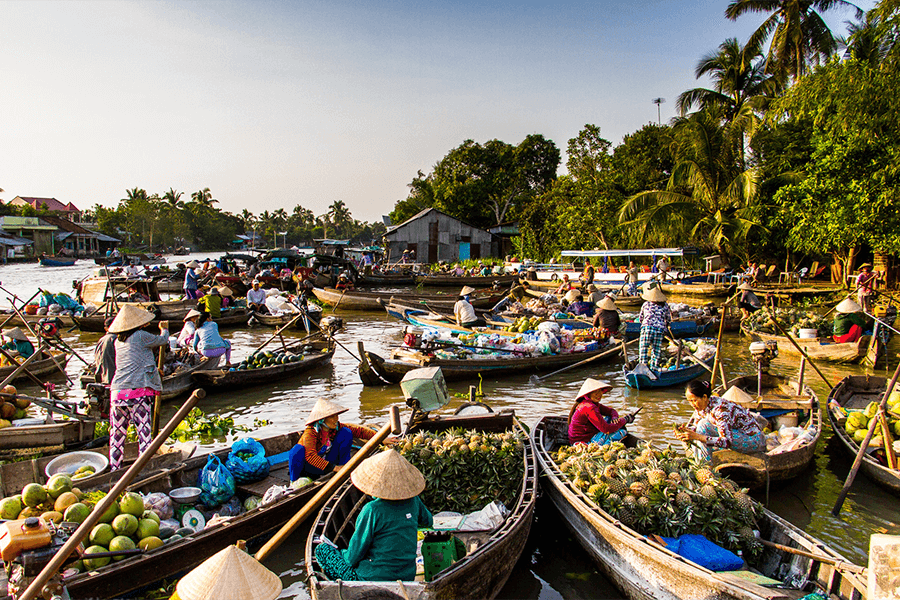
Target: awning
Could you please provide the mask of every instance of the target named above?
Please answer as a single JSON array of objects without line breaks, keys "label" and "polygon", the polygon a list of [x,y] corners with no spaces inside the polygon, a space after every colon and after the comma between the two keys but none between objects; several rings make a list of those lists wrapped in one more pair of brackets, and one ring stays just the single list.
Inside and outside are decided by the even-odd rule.
[{"label": "awning", "polygon": [[624,250],[620,249],[608,250],[573,251],[562,251],[560,256],[567,257],[580,257],[584,258],[593,257],[628,257],[651,256],[675,256],[696,255],[700,252],[695,248],[658,248],[654,249],[636,249]]},{"label": "awning", "polygon": [[58,241],[62,241],[65,240],[73,235],[73,233],[71,232],[60,232],[55,235],[55,239]]},{"label": "awning", "polygon": [[13,246],[18,246],[33,245],[34,242],[25,238],[20,238],[16,236],[4,236],[0,236],[0,245]]},{"label": "awning", "polygon": [[101,242],[109,242],[116,243],[121,242],[121,240],[104,234],[103,233],[95,232],[97,239]]}]

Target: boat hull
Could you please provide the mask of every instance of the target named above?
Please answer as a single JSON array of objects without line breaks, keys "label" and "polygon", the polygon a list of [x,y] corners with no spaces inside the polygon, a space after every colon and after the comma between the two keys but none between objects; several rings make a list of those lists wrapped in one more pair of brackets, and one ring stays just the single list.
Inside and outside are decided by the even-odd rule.
[{"label": "boat hull", "polygon": [[54,267],[60,267],[73,266],[77,259],[64,259],[48,258],[40,257],[40,262],[41,266]]},{"label": "boat hull", "polygon": [[[381,293],[373,292],[347,291],[343,292],[330,288],[314,288],[313,292],[320,301],[326,305],[346,310],[373,311],[380,312],[383,307],[381,302],[385,302],[398,295],[396,292]],[[452,294],[402,294],[403,300],[409,303],[415,303],[451,310],[459,297]],[[493,306],[503,298],[504,294],[480,291],[473,295],[471,303],[476,308],[489,308]]]},{"label": "boat hull", "polygon": [[487,276],[442,276],[420,275],[415,277],[415,283],[419,285],[437,287],[458,287],[469,286],[477,288],[481,288],[490,287],[494,285],[508,286],[518,281],[520,277],[516,274],[508,274],[510,275]]},{"label": "boat hull", "polygon": [[[62,352],[57,352],[49,353],[45,352],[45,358],[39,358],[29,363],[25,368],[35,376],[45,375],[51,377],[54,373],[62,375],[70,356]],[[15,371],[16,367],[15,365],[0,367],[0,380],[3,380]],[[14,381],[29,377],[24,370],[15,376]]]},{"label": "boat hull", "polygon": [[[699,364],[694,363],[683,366],[680,368],[672,370],[654,371],[657,378],[653,379],[643,374],[636,374],[625,367],[624,372],[626,384],[630,387],[637,389],[646,389],[668,387],[686,383],[709,371]],[[707,366],[710,366],[710,362],[706,362]]]},{"label": "boat hull", "polygon": [[[815,338],[811,339],[793,338],[797,343],[808,355],[811,360],[839,363],[858,363],[866,357],[871,343],[871,336],[862,336],[859,341],[847,343],[836,343],[827,338]],[[784,336],[768,334],[749,330],[745,326],[741,326],[741,330],[744,335],[764,341],[777,341],[779,352],[794,356],[802,356],[801,352]]]},{"label": "boat hull", "polygon": [[262,368],[239,371],[231,371],[224,369],[193,371],[192,376],[196,385],[205,389],[232,389],[260,385],[264,385],[296,376],[330,362],[334,353],[334,345],[328,344],[326,352],[319,352],[298,362],[270,366]]}]

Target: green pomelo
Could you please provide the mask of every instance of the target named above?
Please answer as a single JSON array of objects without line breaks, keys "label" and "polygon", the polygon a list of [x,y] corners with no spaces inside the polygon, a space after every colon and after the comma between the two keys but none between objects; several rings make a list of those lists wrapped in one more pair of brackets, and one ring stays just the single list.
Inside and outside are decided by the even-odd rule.
[{"label": "green pomelo", "polygon": [[[110,561],[110,557],[95,558],[97,559],[84,558],[83,563],[86,570],[94,570],[108,565]],[[85,549],[85,558],[91,554],[108,552],[105,547],[95,545]]]},{"label": "green pomelo", "polygon": [[30,483],[25,486],[22,491],[22,497],[25,505],[31,507],[36,507],[42,503],[48,498],[47,493],[41,485],[34,483]]},{"label": "green pomelo", "polygon": [[[132,550],[136,548],[136,545],[132,539],[124,535],[120,535],[112,539],[109,546],[110,552],[125,550]],[[125,555],[118,555],[111,558],[115,561],[119,561],[128,557]]]},{"label": "green pomelo", "polygon": [[41,516],[42,519],[48,522],[51,522],[55,524],[58,524],[62,522],[63,516],[60,512],[56,511],[47,511],[49,512],[44,512]]},{"label": "green pomelo", "polygon": [[136,517],[130,514],[120,514],[113,519],[112,524],[113,529],[119,536],[129,536],[134,534],[138,529],[139,523]]},{"label": "green pomelo", "polygon": [[113,502],[101,516],[99,519],[99,523],[111,523],[115,517],[119,514],[119,507],[117,503]]},{"label": "green pomelo", "polygon": [[91,511],[84,503],[77,502],[67,508],[64,514],[64,520],[68,522],[81,523],[88,517]]},{"label": "green pomelo", "polygon": [[147,551],[163,546],[164,543],[163,540],[158,537],[154,536],[150,536],[141,539],[138,544],[139,547],[144,550]]},{"label": "green pomelo", "polygon": [[16,497],[10,497],[8,498],[4,498],[0,503],[0,518],[8,520],[16,519],[23,508],[20,498]]},{"label": "green pomelo", "polygon": [[54,475],[48,480],[47,485],[48,492],[51,498],[56,499],[66,492],[71,492],[73,485],[72,479],[66,474],[59,473]]},{"label": "green pomelo", "polygon": [[43,511],[33,507],[25,507],[19,514],[16,519],[26,519],[32,517],[39,517]]},{"label": "green pomelo", "polygon": [[854,440],[858,443],[862,443],[866,436],[868,432],[864,429],[859,429],[854,432],[853,436]]},{"label": "green pomelo", "polygon": [[102,523],[95,526],[90,535],[90,541],[92,544],[106,547],[116,535],[116,534],[111,525],[107,523]]},{"label": "green pomelo", "polygon": [[152,519],[142,519],[139,521],[136,538],[141,539],[149,537],[157,537],[160,529],[159,523]]},{"label": "green pomelo", "polygon": [[154,520],[157,524],[161,524],[161,520],[159,516],[155,511],[149,509],[145,510],[141,516],[141,519],[150,519]]},{"label": "green pomelo", "polygon": [[78,502],[78,498],[71,491],[67,491],[58,496],[54,504],[54,509],[63,513],[68,509],[68,507]]},{"label": "green pomelo", "polygon": [[139,518],[144,512],[144,503],[142,498],[139,494],[132,492],[127,492],[119,502],[119,507],[122,513],[132,515]]}]

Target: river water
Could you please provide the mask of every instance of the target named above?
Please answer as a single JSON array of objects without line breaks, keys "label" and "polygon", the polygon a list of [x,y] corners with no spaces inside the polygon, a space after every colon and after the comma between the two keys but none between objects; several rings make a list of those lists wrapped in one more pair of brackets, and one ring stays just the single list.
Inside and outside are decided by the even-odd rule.
[{"label": "river water", "polygon": [[[400,324],[383,314],[338,311],[346,326],[335,338],[346,347],[338,349],[331,365],[290,381],[232,393],[211,394],[199,404],[204,411],[234,418],[236,424],[252,427],[254,419],[268,419],[272,424],[253,431],[254,436],[263,437],[299,429],[317,397],[324,396],[350,408],[341,420],[379,427],[385,420],[387,406],[403,401],[399,386],[364,387],[357,376],[355,355],[358,340],[364,341],[367,349],[385,353],[402,341]],[[756,496],[775,512],[830,545],[858,564],[867,564],[869,536],[874,533],[900,534],[900,506],[895,499],[860,473],[838,518],[829,513],[852,463],[841,451],[827,426],[810,470],[797,478]],[[486,402],[497,408],[511,407],[531,426],[544,414],[566,414],[583,379],[589,376],[608,380],[615,387],[606,397],[607,403],[621,412],[644,408],[631,429],[638,435],[658,443],[674,442],[672,426],[687,419],[692,412],[680,388],[652,391],[638,391],[626,388],[620,362],[586,366],[555,376],[535,385],[525,375],[481,382]],[[525,553],[502,593],[501,598],[622,598],[571,536],[549,502],[542,499]],[[34,264],[0,266],[0,304],[6,305],[11,294],[27,299],[40,287],[47,290],[70,292],[73,281],[91,274],[93,262],[83,260],[68,268],[41,267]],[[302,579],[303,536],[294,535],[266,565],[281,576],[285,586],[282,598],[308,598]],[[730,377],[755,372],[747,350],[748,341],[735,334],[726,334],[722,349],[726,374]],[[273,332],[267,327],[222,331],[233,343],[235,358],[241,359]],[[75,332],[64,333],[64,340],[88,360],[99,335]],[[864,367],[823,364],[819,365],[832,385],[846,375],[866,373]],[[781,356],[772,364],[774,373],[794,374],[798,365],[792,358]],[[53,379],[68,398],[78,398],[83,394],[76,384],[67,384],[61,375]],[[829,388],[808,368],[806,378],[824,402]],[[75,382],[82,363],[72,358],[66,370]],[[470,382],[450,383],[452,392],[466,393]],[[170,257],[169,262],[203,259],[206,255],[197,254],[186,257]],[[21,391],[34,395],[38,389],[23,383]],[[168,403],[164,420],[174,413],[177,405]],[[223,440],[211,446],[227,444],[234,440]],[[896,347],[890,354],[896,360]]]}]

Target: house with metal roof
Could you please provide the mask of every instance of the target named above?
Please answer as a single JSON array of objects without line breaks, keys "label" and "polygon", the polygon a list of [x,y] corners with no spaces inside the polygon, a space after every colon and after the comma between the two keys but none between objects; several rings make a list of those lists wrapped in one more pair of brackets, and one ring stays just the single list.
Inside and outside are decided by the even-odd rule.
[{"label": "house with metal roof", "polygon": [[81,217],[81,212],[72,202],[64,203],[54,198],[30,197],[25,197],[17,196],[9,202],[9,206],[30,206],[40,212],[45,206],[47,210],[69,221],[78,221]]},{"label": "house with metal roof", "polygon": [[498,256],[499,248],[498,237],[485,230],[481,229],[449,215],[435,208],[428,208],[400,224],[389,228],[383,237],[388,261],[397,261],[401,259],[404,249],[414,253],[415,262],[435,263],[440,261],[453,262],[460,260],[477,259]]},{"label": "house with metal roof", "polygon": [[51,225],[37,217],[3,216],[0,220],[0,229],[4,235],[30,240],[34,244],[30,247],[33,255],[46,254],[55,255],[58,247],[54,236],[58,229],[55,225]]}]

